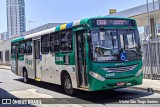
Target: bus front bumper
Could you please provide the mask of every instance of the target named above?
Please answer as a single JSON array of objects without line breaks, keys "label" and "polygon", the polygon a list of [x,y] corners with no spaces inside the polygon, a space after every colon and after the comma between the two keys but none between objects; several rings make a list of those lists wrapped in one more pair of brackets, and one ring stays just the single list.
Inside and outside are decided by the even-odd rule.
[{"label": "bus front bumper", "polygon": [[[104,81],[100,81],[92,77],[90,77],[90,81],[91,80],[89,85],[90,89],[88,90],[92,91],[96,91],[103,90],[111,89],[124,88],[136,85],[138,85],[142,84],[143,74],[142,74],[138,77],[135,76],[126,78],[114,79],[107,79]],[[122,86],[117,86],[117,83],[126,83]]]}]

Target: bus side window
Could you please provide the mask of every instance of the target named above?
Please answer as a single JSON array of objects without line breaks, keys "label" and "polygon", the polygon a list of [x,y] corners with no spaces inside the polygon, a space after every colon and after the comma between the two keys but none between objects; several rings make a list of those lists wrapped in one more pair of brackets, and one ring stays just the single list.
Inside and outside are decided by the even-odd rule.
[{"label": "bus side window", "polygon": [[64,52],[71,52],[72,50],[72,30],[66,30],[68,31],[63,31],[61,34],[61,51]]},{"label": "bus side window", "polygon": [[52,33],[50,39],[50,49],[51,53],[59,52],[59,32],[57,33]]},{"label": "bus side window", "polygon": [[50,49],[49,50],[50,46],[50,35],[48,34],[41,37],[41,50],[42,54],[48,54]]},{"label": "bus side window", "polygon": [[29,55],[32,54],[32,40],[27,40],[26,43],[26,51],[25,49],[27,55],[28,53]]},{"label": "bus side window", "polygon": [[15,44],[12,43],[11,46],[11,55],[14,56],[15,54],[15,50],[16,52],[15,48]]},{"label": "bus side window", "polygon": [[19,50],[19,54],[22,55],[26,54],[25,53],[25,45],[26,45],[24,41],[22,42],[20,42]]}]

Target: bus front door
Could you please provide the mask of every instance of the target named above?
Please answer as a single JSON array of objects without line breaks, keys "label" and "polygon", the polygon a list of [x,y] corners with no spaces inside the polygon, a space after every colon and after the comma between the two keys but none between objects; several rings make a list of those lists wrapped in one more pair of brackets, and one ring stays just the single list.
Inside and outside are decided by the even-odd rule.
[{"label": "bus front door", "polygon": [[33,53],[34,57],[33,55],[34,63],[35,78],[37,80],[41,80],[41,76],[40,63],[41,58],[40,55],[40,40],[34,40],[34,55]]},{"label": "bus front door", "polygon": [[76,48],[75,51],[76,49],[75,55],[76,59],[75,57],[76,63],[76,72],[77,70],[76,75],[77,73],[78,86],[81,88],[85,88],[87,84],[85,83],[87,83],[86,80],[87,80],[86,77],[86,53],[85,49],[86,51],[85,44],[85,31],[78,31],[77,33],[76,31],[76,35],[75,42],[76,40],[75,44]]}]

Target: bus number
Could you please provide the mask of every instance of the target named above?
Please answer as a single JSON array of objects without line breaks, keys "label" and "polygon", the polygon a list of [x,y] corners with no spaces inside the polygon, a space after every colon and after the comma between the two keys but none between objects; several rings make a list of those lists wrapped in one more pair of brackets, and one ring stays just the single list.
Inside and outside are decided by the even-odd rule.
[{"label": "bus number", "polygon": [[63,62],[63,57],[56,57],[56,61],[60,61]]}]

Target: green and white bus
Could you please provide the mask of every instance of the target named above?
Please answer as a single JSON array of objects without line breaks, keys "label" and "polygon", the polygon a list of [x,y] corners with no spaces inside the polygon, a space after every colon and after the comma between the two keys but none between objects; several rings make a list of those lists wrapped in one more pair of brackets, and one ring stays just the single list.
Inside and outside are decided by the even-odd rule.
[{"label": "green and white bus", "polygon": [[61,85],[63,85],[66,93],[70,95],[74,93],[75,89],[78,89],[88,91],[94,91],[111,89],[122,88],[142,84],[142,80],[143,76],[142,71],[142,61],[140,40],[139,33],[137,27],[136,21],[133,19],[127,18],[109,17],[105,16],[103,17],[99,17],[87,18],[59,26],[46,30],[22,37],[17,38],[11,41],[11,46],[12,72],[19,76],[22,76],[26,84],[30,79]]}]

